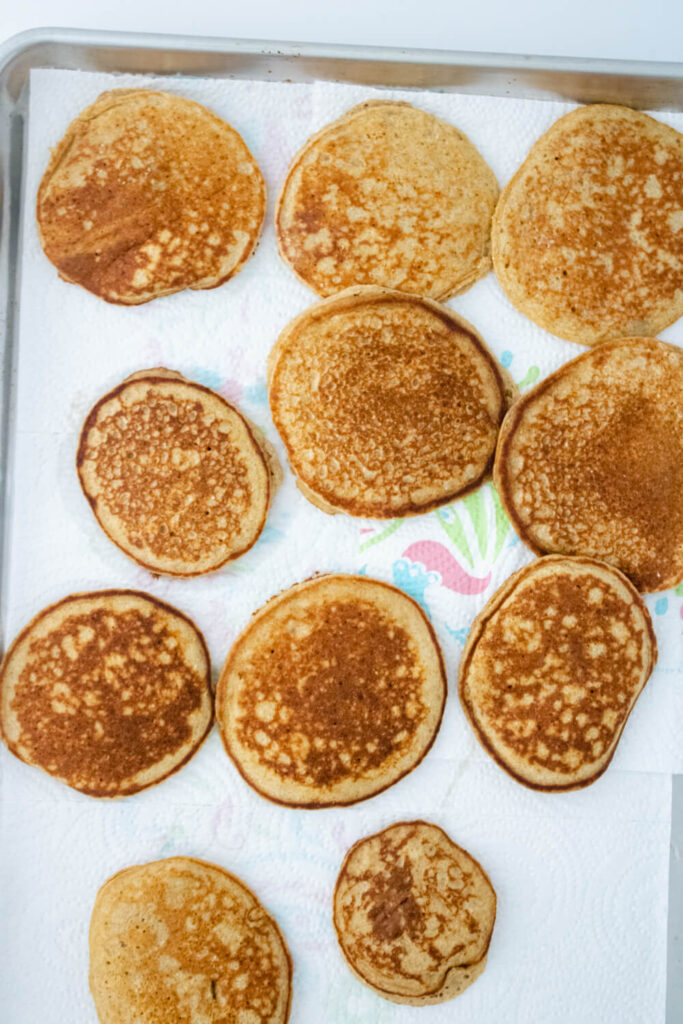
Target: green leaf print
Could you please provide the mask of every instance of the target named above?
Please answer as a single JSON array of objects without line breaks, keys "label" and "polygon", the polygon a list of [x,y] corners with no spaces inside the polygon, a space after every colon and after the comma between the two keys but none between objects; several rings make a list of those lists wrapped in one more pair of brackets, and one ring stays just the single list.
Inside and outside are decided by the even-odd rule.
[{"label": "green leaf print", "polygon": [[444,509],[440,509],[436,510],[437,519],[451,541],[462,555],[466,558],[470,566],[473,566],[473,560],[463,526],[457,513],[451,505]]},{"label": "green leaf print", "polygon": [[487,521],[486,510],[484,501],[483,490],[480,489],[466,496],[463,501],[474,527],[480,554],[484,558],[487,548]]},{"label": "green leaf print", "polygon": [[360,546],[359,551],[362,552],[390,536],[392,534],[399,528],[403,521],[403,517],[398,519],[392,520],[387,527],[383,529],[380,533],[363,542]]},{"label": "green leaf print", "polygon": [[491,483],[490,487],[494,508],[495,540],[494,544],[493,561],[496,561],[501,551],[510,528],[510,523],[504,511],[499,497],[494,485]]}]

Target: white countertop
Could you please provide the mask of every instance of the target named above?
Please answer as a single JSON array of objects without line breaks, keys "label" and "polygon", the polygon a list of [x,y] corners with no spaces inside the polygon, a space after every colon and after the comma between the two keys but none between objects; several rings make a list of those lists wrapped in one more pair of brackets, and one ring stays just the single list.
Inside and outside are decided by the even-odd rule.
[{"label": "white countertop", "polygon": [[679,0],[586,0],[479,0],[458,4],[456,0],[235,0],[198,0],[180,4],[162,0],[1,0],[0,5],[0,41],[25,29],[49,26],[108,29],[284,40],[407,46],[450,49],[672,61],[683,60],[683,3]]}]

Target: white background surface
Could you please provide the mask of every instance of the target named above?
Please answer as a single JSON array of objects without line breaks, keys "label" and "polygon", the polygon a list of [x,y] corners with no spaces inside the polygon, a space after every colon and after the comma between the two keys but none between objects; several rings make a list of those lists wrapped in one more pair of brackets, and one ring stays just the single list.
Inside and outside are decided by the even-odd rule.
[{"label": "white background surface", "polygon": [[683,3],[679,0],[567,0],[411,0],[195,0],[182,3],[172,0],[15,0],[0,0],[0,39],[29,28],[53,25],[72,27],[201,34],[251,38],[386,45],[674,61],[683,58]]}]

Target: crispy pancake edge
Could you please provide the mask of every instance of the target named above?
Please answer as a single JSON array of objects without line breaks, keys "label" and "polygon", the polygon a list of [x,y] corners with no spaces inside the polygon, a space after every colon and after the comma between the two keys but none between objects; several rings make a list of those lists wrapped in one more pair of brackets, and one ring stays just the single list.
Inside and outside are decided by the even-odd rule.
[{"label": "crispy pancake edge", "polygon": [[[440,730],[448,694],[448,687],[444,656],[433,626],[415,600],[399,588],[373,578],[341,573],[320,573],[312,576],[274,595],[260,608],[256,610],[233,642],[224,662],[215,691],[215,701],[214,716],[225,752],[245,782],[262,797],[277,805],[310,810],[349,806],[371,799],[399,782],[420,765],[432,747]],[[315,801],[294,802],[281,800],[266,792],[247,777],[238,758],[233,753],[222,726],[222,719],[225,713],[225,691],[227,687],[226,679],[231,670],[234,651],[254,625],[290,596],[315,585],[318,581],[335,579],[367,581],[397,593],[413,605],[423,619],[438,657],[442,687],[441,709],[433,734],[415,762],[395,778],[369,793],[351,801]]]},{"label": "crispy pancake edge", "polygon": [[[494,615],[523,579],[540,563],[538,559],[513,573],[491,597],[473,621],[461,658],[458,670],[458,695],[461,707],[476,738],[486,752],[510,777],[527,788],[542,792],[567,792],[585,788],[599,779],[609,766],[618,747],[621,736],[637,700],[633,704],[616,735],[611,752],[605,761],[592,776],[574,783],[550,786],[530,781],[513,770],[495,749],[477,723],[470,703],[465,695],[466,678],[472,656],[490,618]],[[550,554],[542,557],[543,564],[557,563],[561,564],[568,563],[593,566],[616,576],[632,595],[643,616],[647,629],[651,655],[650,662],[639,696],[642,692],[657,662],[658,651],[656,636],[650,615],[641,595],[630,580],[620,570],[606,562],[586,556],[573,556]]]}]

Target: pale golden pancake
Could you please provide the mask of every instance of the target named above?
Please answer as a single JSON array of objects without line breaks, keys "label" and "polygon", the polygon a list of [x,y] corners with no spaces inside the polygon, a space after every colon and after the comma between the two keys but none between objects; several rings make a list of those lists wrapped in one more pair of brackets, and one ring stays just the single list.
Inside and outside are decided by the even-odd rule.
[{"label": "pale golden pancake", "polygon": [[553,792],[577,789],[593,783],[609,766],[628,717],[655,665],[657,653],[656,639],[646,604],[626,577],[606,563],[583,557],[546,556],[519,570],[492,596],[473,623],[459,668],[459,695],[464,710],[482,746],[513,778],[531,788]]},{"label": "pale golden pancake", "polygon": [[535,143],[524,163],[501,194],[493,220],[492,251],[495,274],[511,302],[530,319],[561,338],[587,345],[625,336],[655,335],[683,314],[683,136],[671,127],[636,110],[607,104],[584,106],[562,117]]},{"label": "pale golden pancake", "polygon": [[581,554],[601,558],[623,571],[641,591],[660,591],[676,585],[683,577],[683,350],[652,338],[614,340],[569,362],[525,394],[504,419],[496,452],[494,478],[502,504],[520,538],[536,553]]},{"label": "pale golden pancake", "polygon": [[209,655],[202,635],[184,614],[151,596],[127,589],[74,594],[44,609],[20,632],[5,655],[0,673],[0,731],[7,746],[20,760],[39,768],[83,793],[98,797],[124,797],[162,781],[190,759],[210,732],[213,715]]},{"label": "pale golden pancake", "polygon": [[262,532],[272,495],[282,475],[272,447],[236,408],[212,390],[161,368],[137,373],[99,400],[87,417],[81,433],[76,462],[81,487],[100,525],[111,539],[136,562],[153,572],[179,576],[194,576],[214,570],[250,550]]},{"label": "pale golden pancake", "polygon": [[287,946],[277,924],[246,885],[224,869],[194,858],[175,857],[122,870],[110,878],[97,893],[90,926],[90,988],[101,1024],[286,1024],[290,1014],[292,965]]},{"label": "pale golden pancake", "polygon": [[217,287],[239,271],[256,247],[265,213],[265,187],[262,175],[239,133],[200,104],[164,92],[120,89],[104,93],[75,119],[53,152],[37,193],[37,219],[43,250],[65,280],[78,284],[107,301],[120,304],[138,304],[188,288],[201,289]]},{"label": "pale golden pancake", "polygon": [[420,607],[400,590],[364,576],[326,575],[305,581],[281,593],[256,612],[231,649],[220,676],[216,696],[216,716],[225,749],[246,781],[265,797],[277,803],[310,808],[350,804],[382,792],[416,767],[431,747],[439,727],[446,695],[446,679],[442,656],[434,632]]},{"label": "pale golden pancake", "polygon": [[357,284],[374,284],[443,300],[465,290],[490,270],[490,227],[499,187],[492,171],[465,135],[452,125],[407,103],[381,100],[360,104],[313,136],[297,154],[289,170],[276,210],[276,229],[280,254],[301,280],[323,297]]},{"label": "pale golden pancake", "polygon": [[499,427],[516,390],[473,327],[448,308],[430,300],[372,286],[357,287],[317,304],[293,320],[283,331],[269,356],[269,396],[273,421],[284,442],[291,468],[304,495],[327,512],[382,518],[421,514],[477,488],[490,475]]},{"label": "pale golden pancake", "polygon": [[341,950],[352,972],[379,995],[394,1002],[422,1006],[446,1001],[459,995],[483,972],[496,916],[496,894],[483,868],[464,850],[453,842],[441,828],[423,821],[401,822],[357,842],[346,855],[334,889],[333,908],[334,925]]}]

